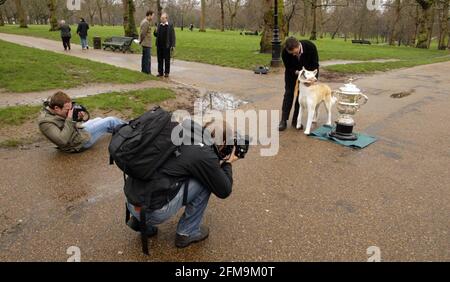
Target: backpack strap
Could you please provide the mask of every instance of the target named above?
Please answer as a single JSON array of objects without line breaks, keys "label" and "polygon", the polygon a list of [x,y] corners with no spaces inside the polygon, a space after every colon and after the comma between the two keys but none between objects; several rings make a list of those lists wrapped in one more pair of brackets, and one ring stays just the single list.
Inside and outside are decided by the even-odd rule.
[{"label": "backpack strap", "polygon": [[140,214],[140,228],[141,236],[142,250],[145,255],[149,255],[148,242],[148,238],[146,230],[146,214],[147,208],[145,205],[141,207]]},{"label": "backpack strap", "polygon": [[187,205],[188,193],[188,188],[190,179],[188,178],[184,184],[183,202],[182,205],[185,206]]},{"label": "backpack strap", "polygon": [[125,218],[125,224],[128,224],[128,222],[130,219],[130,212],[128,208],[127,202],[125,202],[125,208],[126,206],[125,211],[126,211]]}]

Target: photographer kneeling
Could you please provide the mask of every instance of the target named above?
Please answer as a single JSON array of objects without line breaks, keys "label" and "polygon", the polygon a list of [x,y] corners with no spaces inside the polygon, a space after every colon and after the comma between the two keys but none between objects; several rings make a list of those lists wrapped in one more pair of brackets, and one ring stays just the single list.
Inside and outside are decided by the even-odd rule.
[{"label": "photographer kneeling", "polygon": [[[154,202],[161,207],[155,210],[144,212],[146,236],[150,237],[156,235],[158,230],[155,226],[161,224],[176,214],[185,205],[185,210],[178,223],[176,232],[175,245],[179,248],[184,248],[193,243],[202,241],[208,237],[209,229],[201,224],[208,202],[211,193],[222,199],[226,198],[231,194],[233,181],[231,164],[239,158],[235,152],[236,148],[234,140],[226,140],[227,132],[232,132],[225,122],[213,122],[203,127],[191,120],[186,120],[180,125],[183,130],[183,145],[179,147],[177,156],[168,159],[156,172],[155,180],[147,185],[164,185],[173,184],[174,189],[169,189],[166,194],[153,196]],[[128,200],[134,201],[144,189],[145,183],[130,177],[126,180],[125,191]],[[141,230],[142,224],[140,220],[142,213],[142,209],[127,202],[127,209],[131,212],[132,216],[128,222],[129,226],[136,231]],[[249,145],[240,156],[244,157]],[[216,134],[219,128],[221,133]]]},{"label": "photographer kneeling", "polygon": [[38,123],[40,131],[45,136],[61,150],[69,153],[82,151],[93,146],[99,138],[108,133],[111,133],[115,127],[126,122],[114,117],[98,118],[81,123],[79,121],[85,121],[89,114],[84,107],[74,104],[69,96],[62,92],[57,92],[48,99],[44,104],[44,108],[40,115]]}]

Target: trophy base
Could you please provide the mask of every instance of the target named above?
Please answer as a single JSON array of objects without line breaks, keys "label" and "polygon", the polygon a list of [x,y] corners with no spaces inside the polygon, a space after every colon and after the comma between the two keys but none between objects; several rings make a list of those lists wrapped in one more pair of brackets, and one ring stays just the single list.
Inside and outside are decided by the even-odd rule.
[{"label": "trophy base", "polygon": [[345,125],[337,123],[337,125],[335,129],[329,133],[330,136],[341,140],[349,141],[353,141],[358,139],[358,137],[354,134],[352,133],[353,129],[353,125]]}]

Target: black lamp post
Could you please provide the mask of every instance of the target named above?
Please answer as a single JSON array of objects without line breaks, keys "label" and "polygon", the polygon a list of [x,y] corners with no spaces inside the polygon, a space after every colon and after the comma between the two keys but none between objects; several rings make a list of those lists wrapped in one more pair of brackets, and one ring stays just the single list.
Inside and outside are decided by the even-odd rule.
[{"label": "black lamp post", "polygon": [[280,67],[281,65],[281,46],[280,33],[278,19],[278,0],[274,0],[274,26],[273,30],[272,49],[272,55],[271,66],[274,67]]}]

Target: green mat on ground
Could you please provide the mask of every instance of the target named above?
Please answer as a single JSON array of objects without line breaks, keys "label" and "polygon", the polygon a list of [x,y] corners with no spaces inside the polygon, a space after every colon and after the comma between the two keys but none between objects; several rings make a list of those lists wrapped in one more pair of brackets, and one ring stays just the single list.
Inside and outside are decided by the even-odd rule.
[{"label": "green mat on ground", "polygon": [[334,127],[326,125],[324,125],[319,128],[313,131],[310,135],[311,137],[319,139],[333,142],[344,146],[361,149],[373,143],[377,140],[375,137],[360,133],[355,133],[355,134],[358,138],[357,140],[351,141],[346,141],[342,140],[329,136],[329,134],[334,128]]}]

